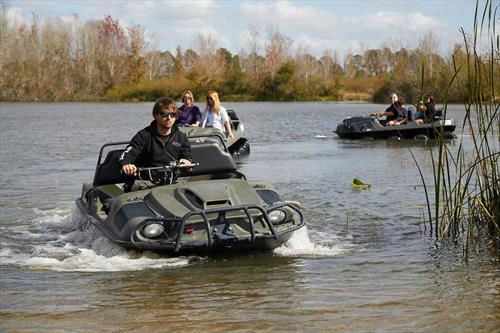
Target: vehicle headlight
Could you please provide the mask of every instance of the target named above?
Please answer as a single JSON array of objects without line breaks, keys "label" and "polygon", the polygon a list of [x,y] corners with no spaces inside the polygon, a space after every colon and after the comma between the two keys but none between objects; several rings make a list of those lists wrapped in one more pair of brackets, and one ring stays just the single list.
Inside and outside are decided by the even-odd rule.
[{"label": "vehicle headlight", "polygon": [[279,224],[284,221],[286,217],[286,213],[282,210],[278,209],[272,211],[268,214],[271,222],[273,224]]},{"label": "vehicle headlight", "polygon": [[163,233],[164,231],[164,227],[160,224],[156,223],[152,223],[146,226],[145,226],[143,230],[145,235],[149,238],[153,238],[157,237]]}]

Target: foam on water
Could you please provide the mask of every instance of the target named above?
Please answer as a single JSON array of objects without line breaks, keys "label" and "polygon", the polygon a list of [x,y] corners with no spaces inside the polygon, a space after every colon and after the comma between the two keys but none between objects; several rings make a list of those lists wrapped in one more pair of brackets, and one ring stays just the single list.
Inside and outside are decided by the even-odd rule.
[{"label": "foam on water", "polygon": [[[76,207],[71,208],[46,210],[34,209],[34,217],[33,221],[10,228],[11,238],[5,242],[0,250],[0,261],[2,265],[9,265],[31,269],[63,271],[99,272],[122,271],[132,271],[181,267],[200,261],[201,257],[167,257],[151,252],[140,252],[128,250],[112,242],[102,235],[99,230],[91,225],[87,230],[81,232],[78,227],[83,217]],[[296,232],[288,242],[273,251],[275,255],[282,256],[297,257],[301,256],[324,257],[338,256],[347,253],[354,247],[348,238],[330,234],[326,235],[316,233],[312,236],[318,241],[312,242],[306,226]]]},{"label": "foam on water", "polygon": [[312,242],[309,236],[307,225],[295,232],[293,236],[284,244],[274,250],[274,254],[281,256],[296,257],[300,256],[325,257],[329,257],[338,256],[350,252],[353,246],[352,244],[345,244],[341,243],[339,238],[334,235],[330,235],[329,237],[337,238],[340,242],[337,244],[325,244]]},{"label": "foam on water", "polygon": [[46,269],[58,271],[73,271],[90,272],[133,271],[152,269],[168,268],[184,266],[190,263],[189,258],[149,258],[145,256],[136,259],[132,259],[126,254],[119,255],[108,257],[96,254],[93,250],[87,249],[79,249],[78,254],[74,255],[62,260],[44,257],[33,257],[25,261],[24,265],[32,269]]},{"label": "foam on water", "polygon": [[41,211],[35,208],[34,213],[35,218],[30,225],[20,225],[16,227],[14,237],[25,243],[23,247],[15,246],[15,241],[6,243],[0,251],[0,262],[4,265],[10,265],[32,269],[36,269],[60,271],[104,272],[117,271],[133,271],[151,269],[173,268],[187,265],[195,259],[200,260],[194,257],[181,257],[171,258],[161,256],[155,253],[147,252],[139,253],[135,251],[128,251],[105,238],[98,230],[91,226],[88,230],[83,232],[78,229],[82,216],[78,209],[74,208],[65,210],[57,209]]}]

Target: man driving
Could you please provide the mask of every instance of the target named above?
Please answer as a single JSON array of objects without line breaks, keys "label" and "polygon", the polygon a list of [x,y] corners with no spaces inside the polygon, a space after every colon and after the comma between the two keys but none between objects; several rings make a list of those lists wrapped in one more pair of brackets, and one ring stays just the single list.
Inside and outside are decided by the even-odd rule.
[{"label": "man driving", "polygon": [[[180,131],[175,124],[177,116],[177,107],[174,100],[166,97],[162,97],[156,101],[153,108],[152,113],[154,119],[149,126],[139,131],[131,140],[129,144],[119,158],[122,172],[128,176],[137,176],[138,167],[159,167],[168,165],[173,161],[179,161],[179,164],[191,164],[191,147],[186,135]],[[154,186],[154,184],[148,181],[135,181],[129,190],[133,191]]]}]

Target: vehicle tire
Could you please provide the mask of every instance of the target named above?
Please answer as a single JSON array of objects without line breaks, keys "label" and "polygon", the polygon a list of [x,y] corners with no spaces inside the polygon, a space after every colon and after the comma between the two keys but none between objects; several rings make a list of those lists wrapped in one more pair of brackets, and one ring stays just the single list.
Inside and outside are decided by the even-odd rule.
[{"label": "vehicle tire", "polygon": [[412,139],[417,140],[427,140],[429,139],[427,135],[423,134],[419,134],[417,135]]},{"label": "vehicle tire", "polygon": [[446,132],[444,135],[445,139],[452,140],[456,139],[457,138],[456,134],[450,132]]}]

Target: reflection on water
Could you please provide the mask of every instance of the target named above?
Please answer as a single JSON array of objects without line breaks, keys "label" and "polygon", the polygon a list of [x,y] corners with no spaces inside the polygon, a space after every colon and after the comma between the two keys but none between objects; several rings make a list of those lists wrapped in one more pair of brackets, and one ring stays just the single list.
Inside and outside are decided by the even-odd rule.
[{"label": "reflection on water", "polygon": [[[462,247],[434,242],[421,218],[426,211],[420,178],[410,151],[415,155],[430,185],[431,163],[429,149],[437,149],[430,141],[353,141],[338,139],[332,130],[347,115],[364,115],[380,109],[381,105],[321,103],[227,103],[227,107],[236,109],[247,129],[252,154],[240,163],[241,171],[251,179],[262,179],[274,184],[285,199],[301,201],[307,225],[285,245],[269,253],[168,258],[157,254],[127,251],[113,244],[93,229],[84,234],[77,229],[80,218],[72,201],[79,195],[82,182],[92,179],[99,146],[105,142],[126,140],[149,123],[152,103],[122,104],[63,103],[59,104],[0,104],[0,188],[2,199],[0,203],[0,331],[75,332],[103,331],[162,332],[166,329],[187,332],[212,331],[271,331],[275,332],[350,331],[496,331],[500,321],[499,262],[480,247],[474,250],[467,266],[462,261]],[[355,189],[351,184],[354,177],[373,185],[369,190]],[[463,120],[463,109],[452,105],[447,112],[459,121]],[[21,130],[30,118],[29,139]],[[450,141],[447,146],[454,150],[455,142]],[[458,141],[463,134],[457,129]]]}]

